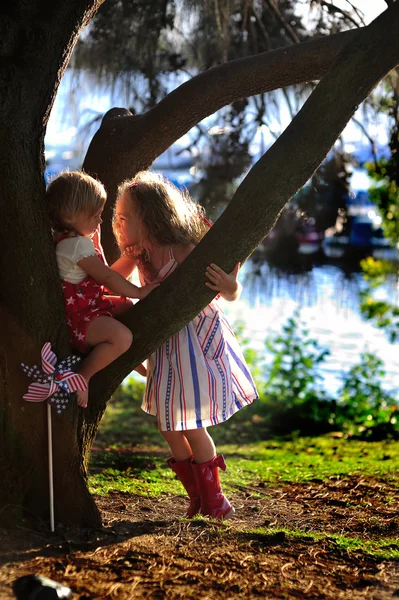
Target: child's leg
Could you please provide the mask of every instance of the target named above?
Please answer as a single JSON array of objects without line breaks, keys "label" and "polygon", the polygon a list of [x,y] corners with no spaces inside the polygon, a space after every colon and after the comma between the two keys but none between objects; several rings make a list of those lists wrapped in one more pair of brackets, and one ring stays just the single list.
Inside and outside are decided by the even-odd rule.
[{"label": "child's leg", "polygon": [[201,464],[211,460],[216,454],[216,449],[213,441],[206,428],[181,431],[161,431],[161,433],[169,445],[173,455],[177,461],[186,459],[193,455],[196,463]]},{"label": "child's leg", "polygon": [[202,429],[187,430],[183,432],[192,450],[196,464],[201,464],[205,463],[212,459],[216,454],[216,449],[213,441],[206,428],[200,428]]},{"label": "child's leg", "polygon": [[185,489],[188,495],[190,502],[186,510],[185,516],[190,518],[199,513],[201,506],[201,501],[192,466],[192,450],[185,436],[185,432],[179,431],[174,431],[170,432],[164,431],[160,432],[169,445],[173,456],[167,460],[167,464],[175,473]]},{"label": "child's leg", "polygon": [[193,453],[185,435],[186,432],[180,431],[161,431],[162,435],[167,442],[171,450],[172,454],[176,461],[182,461],[187,459],[191,457]]},{"label": "child's leg", "polygon": [[[83,362],[79,372],[88,382],[93,375],[104,368],[129,349],[131,345],[133,337],[131,331],[121,323],[111,317],[105,316],[100,316],[91,321],[87,328],[86,335],[86,343],[93,347]],[[77,392],[79,405],[83,407],[87,407],[88,391],[84,392]]]},{"label": "child's leg", "polygon": [[[115,309],[114,314],[116,318],[122,315],[130,308],[134,306],[134,304],[130,298],[119,297],[113,296],[106,296],[115,304]],[[144,377],[148,376],[147,375],[147,370],[145,364],[139,364],[134,370]]]}]

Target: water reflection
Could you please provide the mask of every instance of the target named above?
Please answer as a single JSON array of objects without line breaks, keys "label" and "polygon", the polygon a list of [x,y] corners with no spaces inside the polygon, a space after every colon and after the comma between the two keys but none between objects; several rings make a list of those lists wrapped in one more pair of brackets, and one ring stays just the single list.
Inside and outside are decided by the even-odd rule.
[{"label": "water reflection", "polygon": [[[347,264],[345,269],[336,264],[318,264],[309,270],[293,272],[288,272],[270,265],[255,255],[254,259],[250,259],[243,267],[240,276],[243,287],[243,294],[239,301],[234,303],[223,302],[223,307],[233,321],[244,321],[246,332],[251,340],[251,345],[268,358],[263,342],[267,338],[281,333],[283,324],[299,310],[300,320],[305,324],[310,336],[318,340],[321,345],[329,349],[331,354],[326,360],[322,369],[325,388],[334,393],[339,386],[343,374],[353,365],[358,363],[362,352],[372,352],[384,361],[387,374],[385,384],[388,389],[399,389],[399,362],[397,345],[390,344],[383,332],[363,319],[359,310],[359,292],[365,285],[361,274],[358,270],[350,271]],[[379,292],[382,298],[397,299],[396,281],[393,277]]]}]

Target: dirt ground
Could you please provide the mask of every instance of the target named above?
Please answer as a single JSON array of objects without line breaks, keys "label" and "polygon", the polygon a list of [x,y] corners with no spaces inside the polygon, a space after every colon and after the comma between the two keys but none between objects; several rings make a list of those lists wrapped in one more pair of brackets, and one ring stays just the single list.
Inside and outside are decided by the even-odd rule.
[{"label": "dirt ground", "polygon": [[[98,599],[185,598],[226,600],[264,598],[380,600],[399,598],[399,561],[374,558],[366,552],[342,547],[335,538],[327,537],[335,534],[370,541],[399,537],[399,490],[373,479],[352,477],[267,488],[240,487],[230,497],[236,508],[236,514],[231,521],[220,524],[204,519],[190,521],[179,519],[186,504],[184,497],[144,498],[125,493],[116,493],[96,499],[103,515],[103,529],[97,531],[67,530],[51,535],[44,529],[35,531],[26,529],[0,530],[0,600],[12,599],[11,582],[18,577],[30,573],[45,575],[71,588],[75,599],[85,600]],[[295,537],[285,534],[283,529],[302,532]],[[319,540],[307,534],[325,534]],[[273,528],[274,533],[265,533],[264,528]]]}]

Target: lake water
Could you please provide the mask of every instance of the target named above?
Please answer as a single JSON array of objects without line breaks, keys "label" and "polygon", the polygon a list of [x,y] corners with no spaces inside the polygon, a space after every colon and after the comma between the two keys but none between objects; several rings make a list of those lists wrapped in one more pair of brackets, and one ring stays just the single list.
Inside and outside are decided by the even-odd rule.
[{"label": "lake water", "polygon": [[[384,361],[386,373],[384,387],[399,393],[399,345],[389,343],[383,331],[377,328],[362,318],[359,309],[358,292],[364,285],[361,273],[346,274],[340,267],[333,265],[324,265],[316,266],[309,272],[292,275],[279,275],[265,263],[255,265],[249,260],[241,269],[240,280],[243,285],[242,297],[234,303],[223,302],[223,307],[231,322],[245,321],[245,332],[251,340],[251,347],[264,351],[264,340],[268,337],[280,334],[285,323],[298,309],[301,322],[305,324],[310,336],[318,341],[320,345],[330,350],[330,354],[320,366],[320,371],[324,379],[324,387],[330,392],[335,392],[339,386],[343,374],[353,365],[359,362],[361,353],[366,351],[374,354]],[[380,297],[389,297],[391,302],[398,302],[398,291],[396,281],[392,282],[379,291]]]}]

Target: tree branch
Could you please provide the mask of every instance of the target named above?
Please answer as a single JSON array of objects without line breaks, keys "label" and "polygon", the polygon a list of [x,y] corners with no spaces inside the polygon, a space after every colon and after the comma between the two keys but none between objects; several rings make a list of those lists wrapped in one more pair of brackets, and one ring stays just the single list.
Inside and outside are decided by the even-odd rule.
[{"label": "tree branch", "polygon": [[108,199],[103,216],[102,237],[106,256],[112,263],[118,255],[111,228],[112,211],[118,185],[125,179],[134,175],[137,171],[149,168],[155,159],[200,121],[225,106],[238,99],[296,84],[319,79],[326,72],[345,45],[356,37],[361,30],[345,32],[331,36],[232,61],[208,70],[194,77],[169,94],[155,107],[143,115],[133,115],[125,108],[112,108],[105,116],[89,147],[83,166],[84,170],[102,181],[108,191]]},{"label": "tree branch", "polygon": [[169,94],[155,107],[141,116],[125,114],[117,119],[105,119],[91,142],[84,163],[84,170],[98,175],[104,183],[108,173],[112,170],[113,178],[119,182],[131,175],[133,164],[138,170],[148,168],[157,157],[201,120],[234,101],[243,97],[247,97],[292,85],[320,79],[326,72],[343,48],[362,31],[358,29],[267,52],[257,55],[234,60],[201,73],[183,84]]},{"label": "tree branch", "polygon": [[193,318],[214,296],[205,285],[205,268],[211,262],[215,262],[227,270],[231,270],[235,262],[245,260],[268,233],[285,204],[306,182],[318,167],[357,108],[375,86],[399,61],[399,4],[395,4],[360,33],[345,49],[311,95],[290,125],[270,149],[255,165],[239,187],[228,207],[202,241],[186,260],[159,288],[129,311],[123,321],[133,330],[134,340],[132,348],[114,363],[95,377],[92,395],[105,399],[134,367]]}]

